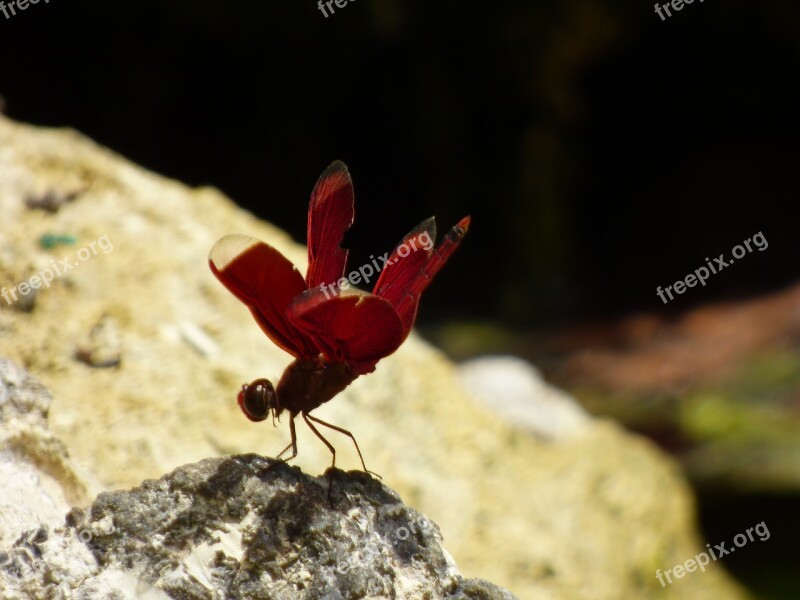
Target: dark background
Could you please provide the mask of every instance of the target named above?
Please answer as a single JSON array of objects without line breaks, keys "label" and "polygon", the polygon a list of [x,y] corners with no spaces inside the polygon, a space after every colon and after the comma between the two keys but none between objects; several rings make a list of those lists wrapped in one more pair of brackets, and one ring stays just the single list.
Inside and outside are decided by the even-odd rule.
[{"label": "dark background", "polygon": [[[38,124],[73,127],[150,169],[193,185],[216,185],[241,205],[304,240],[308,193],[321,170],[336,157],[348,163],[356,186],[356,223],[348,236],[352,266],[391,249],[420,220],[436,213],[441,233],[467,213],[473,216],[471,233],[421,303],[420,322],[483,321],[523,329],[618,317],[636,311],[679,312],[710,300],[742,298],[780,288],[796,280],[800,80],[800,8],[793,0],[695,2],[662,23],[650,1],[557,0],[488,2],[411,0],[358,0],[325,19],[312,0],[221,1],[175,0],[115,2],[51,0],[0,20],[0,89],[9,117]],[[664,307],[656,295],[656,285],[667,286],[760,230],[770,244]],[[766,517],[747,503],[725,528],[713,520],[716,505],[705,504],[705,538],[714,543]],[[748,556],[769,561],[784,551],[774,537]]]},{"label": "dark background", "polygon": [[363,264],[371,253],[384,253],[421,219],[436,213],[442,232],[466,213],[474,217],[468,241],[428,293],[420,315],[422,322],[444,318],[495,320],[519,327],[663,308],[655,292],[761,230],[771,246],[678,298],[667,310],[782,286],[794,278],[798,244],[793,210],[797,195],[800,12],[793,2],[695,2],[662,23],[650,2],[526,1],[491,3],[358,0],[325,19],[311,0],[223,2],[166,0],[119,3],[52,0],[0,21],[0,88],[10,117],[42,124],[72,126],[147,167],[189,183],[216,185],[242,205],[304,240],[306,200],[317,175],[336,157],[348,162],[357,188],[357,221],[349,237],[353,264]]}]

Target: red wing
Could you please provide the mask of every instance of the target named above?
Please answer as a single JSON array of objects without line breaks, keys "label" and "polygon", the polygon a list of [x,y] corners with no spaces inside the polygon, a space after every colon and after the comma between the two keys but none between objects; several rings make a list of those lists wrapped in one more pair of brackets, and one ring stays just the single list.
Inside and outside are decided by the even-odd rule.
[{"label": "red wing", "polygon": [[277,345],[297,358],[310,358],[318,355],[319,351],[311,340],[301,331],[296,328],[286,315],[286,310],[292,299],[306,290],[305,282],[297,269],[279,252],[270,246],[254,238],[238,234],[225,236],[216,242],[209,254],[209,264],[212,271],[225,287],[247,306],[266,335]]},{"label": "red wing", "polygon": [[431,217],[418,225],[403,238],[390,255],[374,288],[373,293],[387,299],[394,305],[405,293],[404,286],[425,264],[432,252],[436,238],[436,228],[435,219]]},{"label": "red wing", "polygon": [[341,247],[344,234],[352,224],[354,219],[354,195],[352,183],[347,167],[340,161],[335,161],[328,166],[316,182],[309,205],[307,233],[308,255],[308,267],[306,278],[309,289],[324,284],[330,284],[339,280],[345,272],[348,252]]},{"label": "red wing", "polygon": [[[396,249],[391,257],[399,259],[393,262],[391,258],[376,285],[374,293],[390,302],[400,317],[405,329],[405,338],[414,324],[420,296],[460,243],[469,226],[470,218],[465,217],[447,233],[441,244],[432,253],[431,249],[435,238],[435,224],[433,218],[424,221],[407,235],[398,247],[399,250],[404,244],[409,245],[416,239],[418,246],[422,240],[428,248],[423,247],[423,251],[413,252],[404,258],[400,258]],[[428,231],[428,238],[424,237]]]},{"label": "red wing", "polygon": [[344,292],[329,298],[318,287],[305,292],[292,301],[288,313],[295,324],[309,335],[314,337],[324,356],[332,362],[347,362],[361,374],[373,371],[376,362],[394,352],[400,345],[405,337],[401,321],[391,304],[382,298],[361,292]]}]

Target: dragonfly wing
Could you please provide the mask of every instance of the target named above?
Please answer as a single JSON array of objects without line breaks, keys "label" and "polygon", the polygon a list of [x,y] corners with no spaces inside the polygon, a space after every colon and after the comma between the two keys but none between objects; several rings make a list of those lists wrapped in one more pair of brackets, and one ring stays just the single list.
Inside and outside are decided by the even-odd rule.
[{"label": "dragonfly wing", "polygon": [[370,294],[361,292],[345,292],[335,296],[328,296],[318,287],[303,293],[292,301],[288,313],[296,326],[315,338],[325,357],[331,362],[348,362],[360,373],[370,372],[379,360],[392,353],[399,347],[405,337],[402,322],[391,304],[386,300]]},{"label": "dragonfly wing", "polygon": [[[424,221],[408,234],[394,252],[376,285],[373,293],[389,301],[401,318],[407,336],[414,324],[420,296],[459,245],[469,226],[470,218],[465,217],[447,233],[440,245],[433,251],[433,246],[435,239],[435,223],[433,218]],[[415,241],[417,246],[422,244],[422,251],[412,252],[403,258],[397,253],[400,248],[412,246]]]},{"label": "dragonfly wing", "polygon": [[286,310],[292,300],[307,289],[301,273],[279,252],[269,245],[254,238],[239,234],[225,235],[212,247],[209,256],[209,264],[212,271],[224,286],[248,307],[265,334],[277,345],[297,358],[309,358],[317,355],[318,351],[312,340],[287,317]]},{"label": "dragonfly wing", "polygon": [[330,284],[339,280],[345,272],[348,253],[341,245],[345,233],[354,221],[354,193],[349,171],[343,162],[336,161],[327,167],[316,182],[309,205],[307,233],[308,253],[308,267],[306,279],[309,289],[324,284]]}]

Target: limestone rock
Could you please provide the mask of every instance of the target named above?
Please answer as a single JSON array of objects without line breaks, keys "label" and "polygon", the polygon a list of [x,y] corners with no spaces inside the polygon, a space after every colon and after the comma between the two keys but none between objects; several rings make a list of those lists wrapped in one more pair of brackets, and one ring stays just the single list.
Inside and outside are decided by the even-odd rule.
[{"label": "limestone rock", "polygon": [[6,547],[25,531],[43,524],[61,521],[69,506],[88,502],[86,485],[75,469],[62,442],[47,430],[46,417],[51,401],[49,392],[28,374],[6,359],[0,358],[0,550]]},{"label": "limestone rock", "polygon": [[529,431],[546,439],[555,440],[579,434],[590,424],[590,417],[574,399],[564,392],[546,383],[539,372],[527,361],[511,356],[493,356],[473,359],[460,364],[458,369],[460,381],[473,396],[485,403],[487,407],[515,426]]},{"label": "limestone rock", "polygon": [[[304,271],[305,250],[276,229],[243,211],[213,188],[192,189],[143,170],[72,131],[39,129],[0,118],[0,286],[30,300],[26,311],[0,300],[0,351],[31,371],[55,394],[49,413],[50,426],[82,470],[93,475],[90,492],[134,486],[184,465],[222,454],[274,454],[287,444],[287,424],[251,423],[241,415],[234,399],[240,385],[257,377],[277,378],[291,358],[268,341],[245,308],[212,277],[205,260],[212,244],[225,234],[240,232],[269,242]],[[651,444],[606,422],[593,420],[577,435],[548,442],[512,425],[469,397],[450,362],[413,334],[401,349],[314,414],[354,432],[370,468],[384,476],[384,483],[439,525],[446,544],[465,576],[486,578],[525,598],[615,600],[622,598],[741,598],[741,594],[719,565],[662,590],[654,572],[687,560],[704,547],[694,532],[695,516],[692,496],[678,468]],[[78,360],[75,351],[104,317],[114,322],[115,365],[97,369]],[[300,423],[298,466],[318,474],[331,464],[329,451]],[[357,468],[360,463],[348,438],[331,435],[340,467]],[[270,196],[269,178],[282,176],[265,165],[265,202],[298,202],[298,219],[305,219],[305,198],[279,199]],[[76,245],[54,247],[38,243],[44,234],[75,237]],[[45,196],[65,201],[31,207],[26,199]]]}]

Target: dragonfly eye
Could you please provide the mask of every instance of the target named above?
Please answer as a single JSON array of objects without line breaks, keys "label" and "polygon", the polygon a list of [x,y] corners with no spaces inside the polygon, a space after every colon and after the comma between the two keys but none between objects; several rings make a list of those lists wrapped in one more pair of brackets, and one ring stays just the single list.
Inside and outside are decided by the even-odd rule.
[{"label": "dragonfly eye", "polygon": [[264,420],[268,417],[270,410],[273,410],[277,404],[277,398],[275,390],[271,382],[265,379],[256,379],[250,385],[244,384],[239,393],[237,399],[239,406],[247,418],[256,422]]}]

